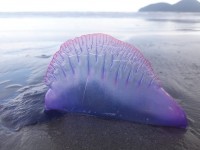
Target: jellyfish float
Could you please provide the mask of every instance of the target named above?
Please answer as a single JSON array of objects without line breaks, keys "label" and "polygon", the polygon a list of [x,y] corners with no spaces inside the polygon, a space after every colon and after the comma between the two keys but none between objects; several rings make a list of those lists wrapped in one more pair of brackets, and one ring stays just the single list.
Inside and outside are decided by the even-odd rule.
[{"label": "jellyfish float", "polygon": [[58,110],[67,112],[71,112],[111,118],[153,125],[177,127],[185,128],[187,125],[187,121],[186,116],[183,110],[169,94],[163,89],[148,60],[144,58],[141,52],[133,46],[129,44],[116,39],[108,35],[98,33],[100,34],[89,34],[69,40],[62,44],[59,50],[54,55],[48,67],[45,77],[45,82],[49,89],[45,96],[45,110]]}]

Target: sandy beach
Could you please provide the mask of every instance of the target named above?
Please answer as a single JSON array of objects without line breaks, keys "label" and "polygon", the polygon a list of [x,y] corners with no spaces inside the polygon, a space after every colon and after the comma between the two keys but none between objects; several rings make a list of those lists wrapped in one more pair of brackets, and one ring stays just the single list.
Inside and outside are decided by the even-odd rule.
[{"label": "sandy beach", "polygon": [[[118,17],[113,18],[104,14],[100,17],[73,17],[65,16],[59,17],[43,16],[23,17],[16,15],[6,17],[6,15],[0,16],[0,56],[0,92],[0,149],[3,150],[19,150],[71,149],[81,149],[85,150],[91,149],[95,150],[108,149],[160,149],[183,150],[190,149],[195,150],[199,149],[200,143],[200,73],[200,14],[191,14],[171,13],[159,16],[156,14],[138,13],[128,14],[128,17]],[[164,88],[179,104],[185,110],[188,121],[188,125],[187,129],[172,128],[166,127],[159,127],[112,119],[106,119],[78,114],[65,114],[57,112],[44,113],[44,96],[48,88],[43,82],[43,78],[49,63],[53,55],[59,48],[60,44],[69,39],[87,33],[106,33],[131,44],[138,48],[151,63]]]}]

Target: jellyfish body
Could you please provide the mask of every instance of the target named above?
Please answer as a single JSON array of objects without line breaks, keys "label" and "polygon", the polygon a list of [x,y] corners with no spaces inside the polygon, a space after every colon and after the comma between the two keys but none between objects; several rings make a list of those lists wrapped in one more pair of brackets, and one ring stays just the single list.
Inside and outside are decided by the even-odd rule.
[{"label": "jellyfish body", "polygon": [[147,124],[163,126],[172,126],[185,128],[187,125],[186,115],[180,106],[175,101],[161,86],[158,79],[154,73],[149,61],[145,59],[141,52],[131,45],[104,34],[92,34],[88,35],[85,35],[66,42],[61,45],[60,50],[55,53],[46,73],[45,83],[50,87],[45,96],[45,106],[46,110],[59,110],[69,112],[73,112],[125,120]]}]

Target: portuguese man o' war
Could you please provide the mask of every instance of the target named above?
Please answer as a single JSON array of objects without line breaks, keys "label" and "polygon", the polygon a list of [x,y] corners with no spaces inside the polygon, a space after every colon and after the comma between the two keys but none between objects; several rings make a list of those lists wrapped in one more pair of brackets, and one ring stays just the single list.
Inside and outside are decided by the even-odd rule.
[{"label": "portuguese man o' war", "polygon": [[133,46],[129,44],[116,39],[108,35],[98,33],[100,34],[89,34],[67,41],[61,45],[60,50],[55,53],[46,73],[45,83],[50,87],[45,96],[45,110],[58,110],[68,112],[80,113],[98,116],[106,117],[153,125],[178,127],[185,128],[187,125],[186,115],[182,109],[168,93],[162,88],[158,78],[154,73],[150,63],[141,53],[140,51]]}]

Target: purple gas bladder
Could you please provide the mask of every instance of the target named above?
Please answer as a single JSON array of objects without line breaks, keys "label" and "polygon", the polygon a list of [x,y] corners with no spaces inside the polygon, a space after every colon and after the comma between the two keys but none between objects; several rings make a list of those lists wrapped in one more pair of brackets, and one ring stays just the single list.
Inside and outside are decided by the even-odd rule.
[{"label": "purple gas bladder", "polygon": [[133,46],[129,44],[116,39],[108,35],[102,34],[89,34],[67,41],[61,45],[60,50],[55,53],[46,73],[45,82],[49,87],[45,97],[45,110],[58,110],[68,112],[72,112],[112,118],[147,124],[163,126],[169,126],[185,128],[187,125],[186,115],[180,106],[175,101],[161,86],[158,79],[152,70],[150,62]]}]

